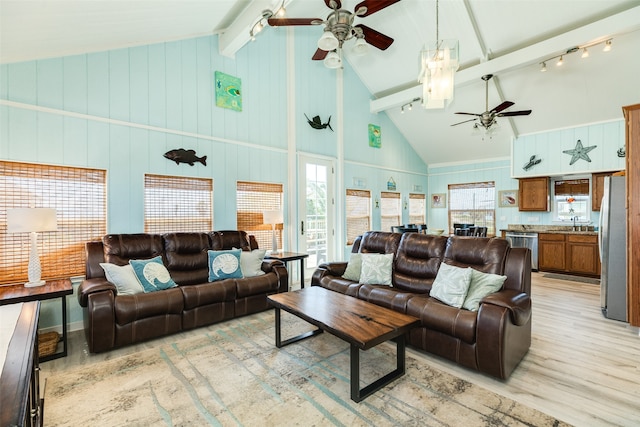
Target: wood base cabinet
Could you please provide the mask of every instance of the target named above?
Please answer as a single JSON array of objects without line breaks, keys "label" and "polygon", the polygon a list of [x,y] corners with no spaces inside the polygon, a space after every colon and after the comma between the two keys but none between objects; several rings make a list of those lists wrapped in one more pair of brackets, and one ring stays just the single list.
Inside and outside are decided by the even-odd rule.
[{"label": "wood base cabinet", "polygon": [[554,233],[553,234],[539,233],[539,270],[574,274],[585,276],[599,277],[601,271],[597,235],[568,234]]}]

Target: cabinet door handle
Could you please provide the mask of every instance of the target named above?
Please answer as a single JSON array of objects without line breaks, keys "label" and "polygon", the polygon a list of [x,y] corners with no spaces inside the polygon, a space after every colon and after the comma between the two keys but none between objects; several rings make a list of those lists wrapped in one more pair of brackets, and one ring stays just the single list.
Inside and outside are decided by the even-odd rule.
[{"label": "cabinet door handle", "polygon": [[301,221],[301,235],[304,235],[305,232],[304,227],[304,221]]}]

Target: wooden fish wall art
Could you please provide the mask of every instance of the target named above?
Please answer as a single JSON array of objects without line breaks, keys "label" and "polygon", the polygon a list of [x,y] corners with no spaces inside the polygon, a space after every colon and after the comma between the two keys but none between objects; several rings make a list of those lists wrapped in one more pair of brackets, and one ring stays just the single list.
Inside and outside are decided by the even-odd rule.
[{"label": "wooden fish wall art", "polygon": [[329,118],[327,122],[323,124],[319,116],[317,115],[311,119],[310,120],[306,114],[304,114],[307,121],[312,128],[319,130],[325,129],[328,127],[332,132],[333,130],[330,125],[331,116],[329,116]]},{"label": "wooden fish wall art", "polygon": [[182,148],[178,149],[174,149],[169,151],[164,154],[164,157],[170,160],[175,161],[175,164],[186,163],[193,167],[196,162],[202,163],[205,167],[206,165],[207,156],[197,157],[195,150],[190,149],[188,150]]}]

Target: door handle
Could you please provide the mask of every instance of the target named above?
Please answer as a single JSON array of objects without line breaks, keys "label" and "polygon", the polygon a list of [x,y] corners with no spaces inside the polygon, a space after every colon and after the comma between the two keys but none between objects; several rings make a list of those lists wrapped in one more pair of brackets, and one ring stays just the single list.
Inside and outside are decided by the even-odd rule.
[{"label": "door handle", "polygon": [[301,221],[301,235],[304,235],[305,231],[304,230],[304,221]]}]

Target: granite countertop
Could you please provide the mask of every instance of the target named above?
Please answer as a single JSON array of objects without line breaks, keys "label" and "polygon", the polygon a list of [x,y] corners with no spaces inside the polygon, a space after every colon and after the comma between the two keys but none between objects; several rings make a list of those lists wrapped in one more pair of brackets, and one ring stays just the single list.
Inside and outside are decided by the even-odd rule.
[{"label": "granite countertop", "polygon": [[582,226],[583,228],[587,228],[587,230],[573,230],[573,226],[549,225],[539,225],[517,224],[509,224],[506,229],[502,229],[499,231],[512,232],[528,232],[535,233],[558,234],[566,234],[589,235],[597,235],[598,231],[594,231],[594,226]]}]

